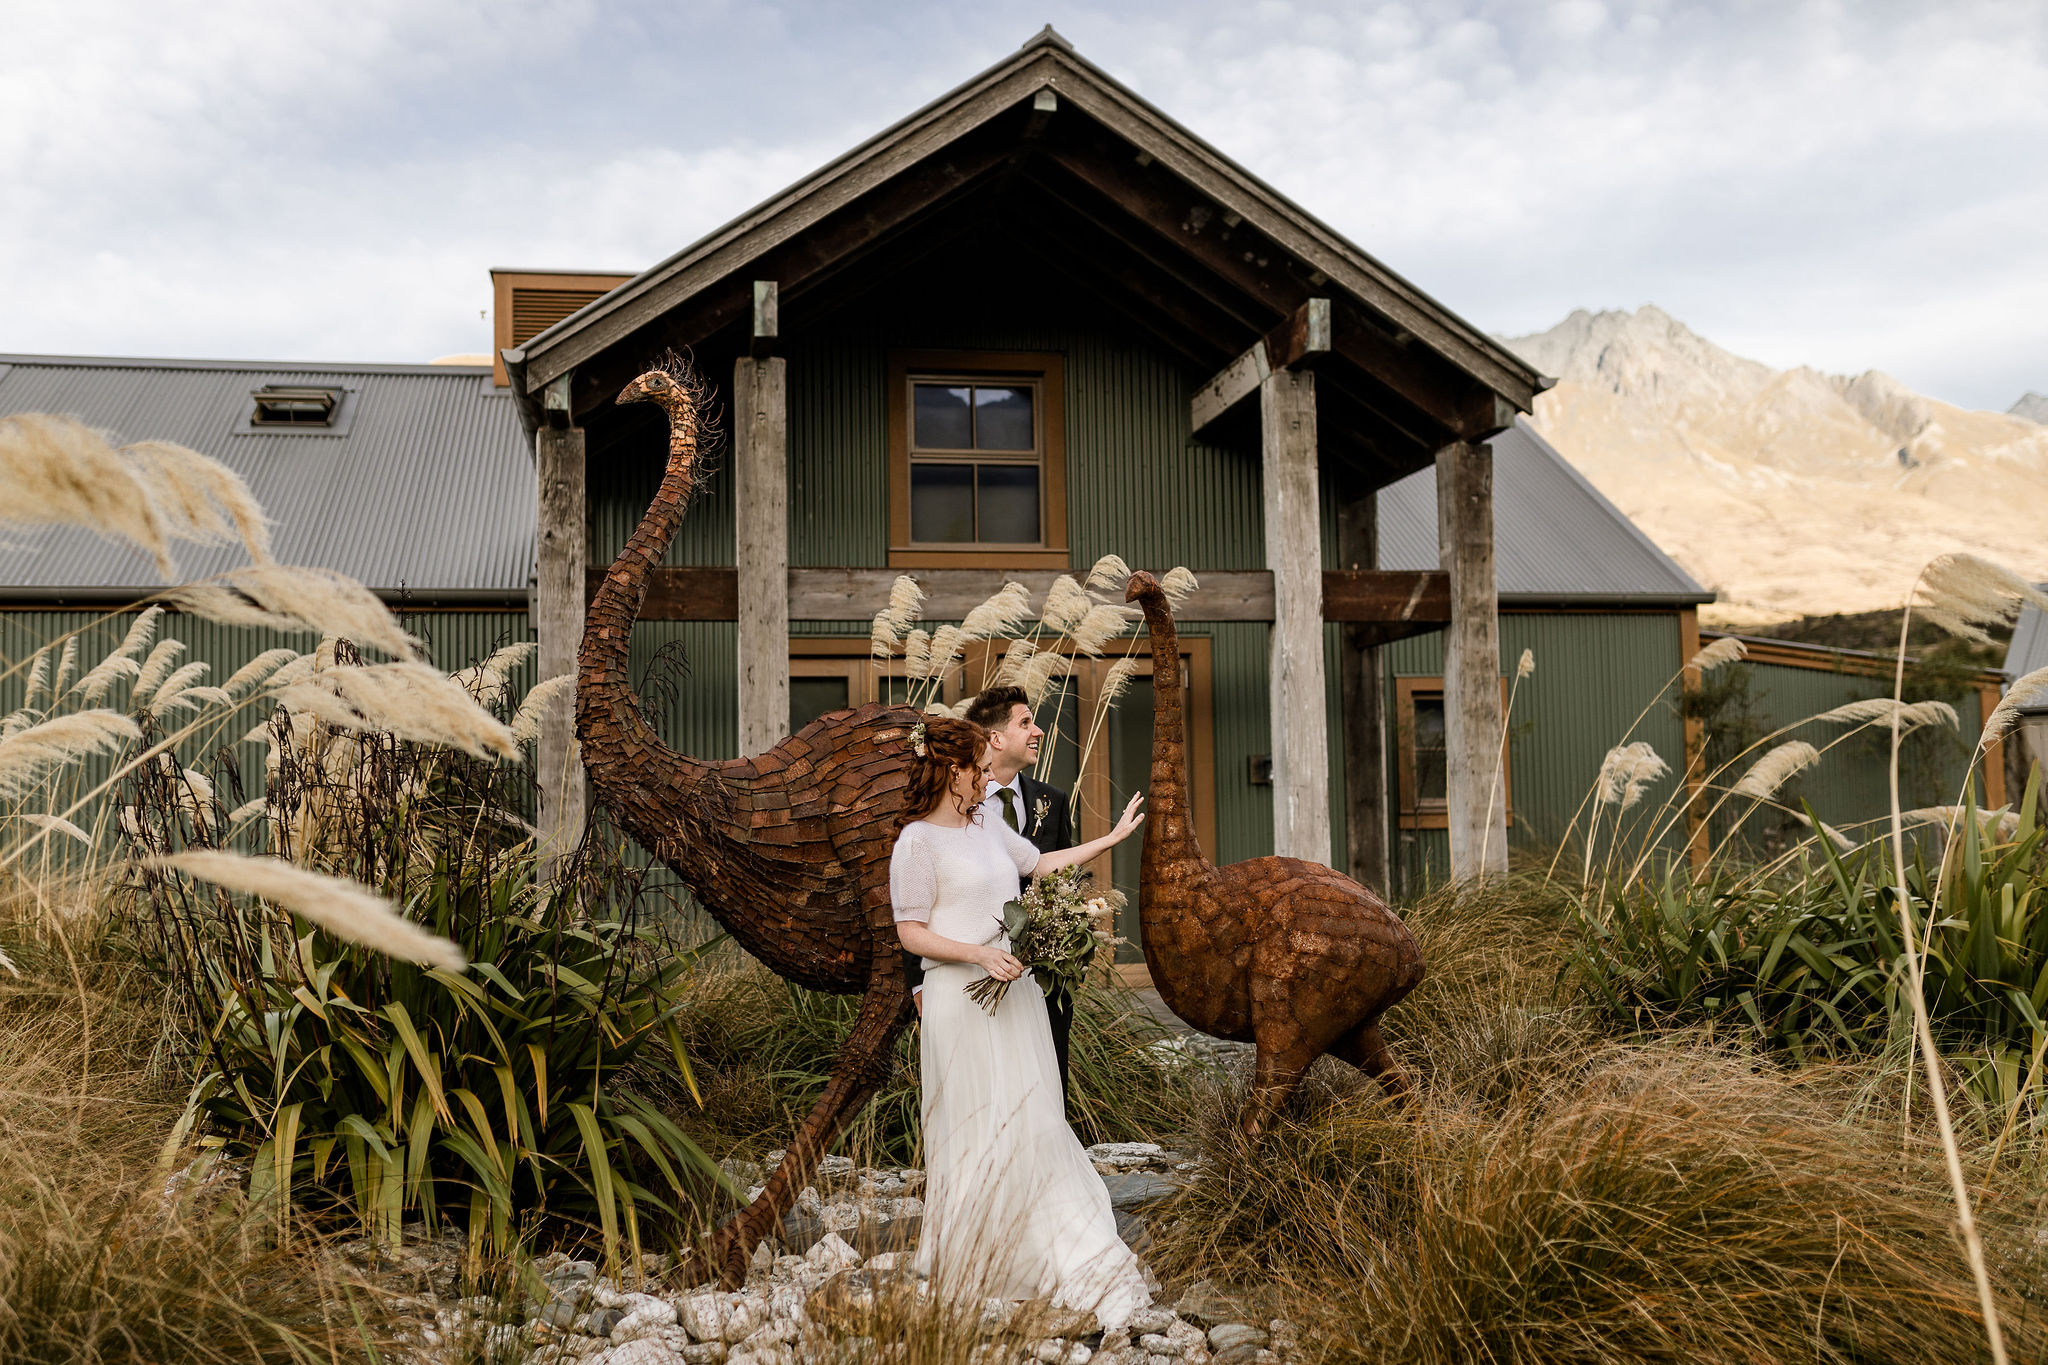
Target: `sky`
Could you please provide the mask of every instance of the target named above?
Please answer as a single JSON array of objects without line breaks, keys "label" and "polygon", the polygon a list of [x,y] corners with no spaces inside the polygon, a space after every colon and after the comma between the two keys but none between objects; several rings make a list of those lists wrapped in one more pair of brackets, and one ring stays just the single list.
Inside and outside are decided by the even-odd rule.
[{"label": "sky", "polygon": [[207,0],[203,3],[0,0],[0,352],[408,362],[488,349],[489,267],[644,269],[1015,49],[1047,22],[1113,75],[1481,328],[1507,336],[1549,328],[1572,310],[1660,306],[1721,346],[1775,365],[1885,371],[1942,400],[2002,410],[2028,389],[2048,392],[2048,3],[1682,3],[1677,0],[1400,4],[1209,0],[1105,4],[601,3],[596,0]]}]

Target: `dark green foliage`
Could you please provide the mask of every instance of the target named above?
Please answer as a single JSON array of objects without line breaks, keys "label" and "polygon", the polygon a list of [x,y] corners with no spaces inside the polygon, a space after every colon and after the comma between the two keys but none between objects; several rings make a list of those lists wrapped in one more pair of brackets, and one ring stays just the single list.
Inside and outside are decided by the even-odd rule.
[{"label": "dark green foliage", "polygon": [[[1695,1022],[1754,1036],[1799,1057],[1874,1049],[1903,1034],[1906,1020],[1900,913],[1888,845],[1879,842],[1842,855],[1822,840],[1815,858],[1791,874],[1759,884],[1731,879],[1693,882],[1680,873],[1611,892],[1604,904],[1580,910],[1586,940],[1573,965],[1588,988],[1618,1018],[1637,1029]],[[2040,1018],[2048,1003],[2048,860],[2044,860],[2037,780],[2008,828],[1988,835],[1976,820],[1966,820],[1946,853],[1946,870],[1928,865],[1919,845],[1907,872],[1908,902],[1926,940],[1925,997],[1938,1039],[1960,1048],[2030,1051],[2046,1031]]]}]

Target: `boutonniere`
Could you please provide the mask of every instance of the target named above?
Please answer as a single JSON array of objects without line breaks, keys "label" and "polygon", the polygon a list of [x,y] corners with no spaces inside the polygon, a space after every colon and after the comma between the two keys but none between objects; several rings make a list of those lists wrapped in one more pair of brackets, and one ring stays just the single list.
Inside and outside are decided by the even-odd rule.
[{"label": "boutonniere", "polygon": [[1049,812],[1050,805],[1049,798],[1041,797],[1034,802],[1032,809],[1032,832],[1035,833],[1042,825]]}]

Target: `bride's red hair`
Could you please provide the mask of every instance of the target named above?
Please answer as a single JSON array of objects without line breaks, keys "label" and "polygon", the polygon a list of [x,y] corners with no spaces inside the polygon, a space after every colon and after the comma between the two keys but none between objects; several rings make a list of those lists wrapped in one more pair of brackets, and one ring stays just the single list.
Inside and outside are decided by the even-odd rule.
[{"label": "bride's red hair", "polygon": [[[932,814],[948,798],[955,769],[976,767],[988,740],[985,728],[964,720],[935,716],[924,717],[924,756],[911,755],[911,779],[893,835],[899,835],[908,824]],[[961,812],[970,819],[979,817],[978,801]]]}]

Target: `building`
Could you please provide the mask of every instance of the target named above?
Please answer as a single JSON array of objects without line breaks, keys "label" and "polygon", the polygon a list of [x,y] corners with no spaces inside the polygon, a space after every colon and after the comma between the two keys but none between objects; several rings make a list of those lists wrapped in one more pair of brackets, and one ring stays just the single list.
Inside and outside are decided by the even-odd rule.
[{"label": "building", "polygon": [[[1688,727],[1662,694],[1698,645],[1701,589],[1518,418],[1547,380],[1082,58],[1051,32],[697,243],[641,274],[496,271],[502,386],[485,366],[334,366],[0,357],[0,412],[72,412],[125,438],[180,440],[239,469],[279,524],[278,557],[349,571],[408,612],[444,667],[460,667],[510,639],[538,639],[541,677],[569,671],[588,587],[642,518],[666,458],[659,412],[611,399],[661,353],[686,348],[717,389],[729,436],[663,565],[634,641],[634,673],[669,743],[710,758],[753,754],[823,710],[884,695],[868,656],[868,624],[899,572],[920,577],[933,619],[956,618],[1012,576],[1039,588],[1111,551],[1142,567],[1189,566],[1204,586],[1182,614],[1195,804],[1206,849],[1220,863],[1280,850],[1332,862],[1372,884],[1406,889],[1562,839],[1609,746],[1630,733],[1684,768]],[[157,585],[152,566],[83,532],[16,534],[0,550],[0,626],[9,658]],[[1141,674],[1083,773],[1071,743],[1055,754],[1055,778],[1080,793],[1088,833],[1148,774],[1152,661],[1140,639]],[[224,673],[277,639],[183,619],[167,628]],[[572,749],[559,726],[543,746],[545,823],[580,821]],[[1105,665],[1083,665],[1062,728],[1071,737]],[[1514,664],[1526,648],[1537,664],[1504,718]],[[194,576],[228,566],[200,551],[181,563]],[[1132,886],[1138,850],[1126,845],[1112,871]]]},{"label": "building", "polygon": [[[2048,772],[2048,696],[2036,695],[2033,701],[2024,705],[2018,721],[2006,743],[2006,788],[2016,798],[2023,793],[2031,774],[2036,767]],[[2048,668],[2048,615],[2031,604],[2024,607],[2016,624],[2003,665],[2002,681],[2009,686],[2034,673]],[[2046,592],[2048,585],[2037,585]]]}]

